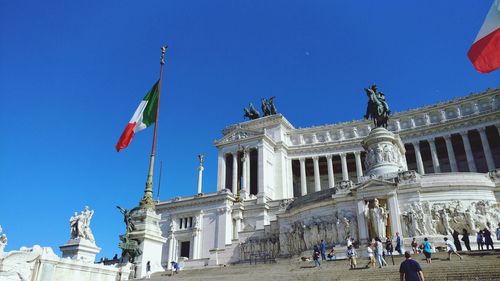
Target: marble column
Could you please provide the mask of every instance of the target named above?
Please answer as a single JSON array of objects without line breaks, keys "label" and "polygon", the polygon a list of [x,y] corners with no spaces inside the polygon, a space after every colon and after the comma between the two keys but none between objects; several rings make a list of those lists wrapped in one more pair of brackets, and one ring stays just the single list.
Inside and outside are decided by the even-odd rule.
[{"label": "marble column", "polygon": [[398,204],[397,193],[392,193],[394,194],[389,194],[389,196],[387,200],[388,201],[388,205],[391,224],[392,235],[394,236],[396,232],[402,233],[402,227],[400,219],[400,210]]},{"label": "marble column", "polygon": [[462,132],[460,132],[460,134],[463,140],[468,166],[470,172],[477,172],[476,166],[474,161],[474,157],[472,151],[472,150],[468,136],[468,132],[466,131]]},{"label": "marble column", "polygon": [[345,181],[349,180],[348,174],[348,170],[346,157],[346,153],[340,153],[341,160],[342,174],[342,179]]},{"label": "marble column", "polygon": [[199,235],[199,231],[198,229],[194,229],[192,233],[193,246],[192,247],[192,255],[191,259],[198,259],[199,241],[198,242]]},{"label": "marble column", "polygon": [[258,160],[257,170],[258,178],[258,183],[257,185],[258,193],[257,195],[262,197],[263,198],[265,191],[265,176],[264,174],[265,170],[266,160],[264,156],[264,143],[262,142],[257,146]]},{"label": "marble column", "polygon": [[360,242],[362,245],[366,244],[369,238],[368,227],[365,215],[365,204],[364,200],[359,200],[357,203],[357,218],[358,224],[359,238]]},{"label": "marble column", "polygon": [[361,155],[360,157],[361,152],[359,151],[355,151],[354,154],[355,155],[356,169],[357,178],[358,182],[360,182],[363,175],[362,165],[361,160]]},{"label": "marble column", "polygon": [[480,135],[481,141],[483,147],[484,155],[485,153],[485,158],[487,163],[488,171],[491,171],[495,169],[495,165],[492,153],[490,147],[488,139],[484,127],[478,129]]},{"label": "marble column", "polygon": [[232,177],[232,192],[235,196],[237,193],[238,173],[238,152],[233,152],[233,156]]},{"label": "marble column", "polygon": [[225,184],[226,182],[226,163],[225,154],[221,151],[219,151],[218,154],[218,178],[219,182],[218,183],[217,190],[222,190],[226,188]]},{"label": "marble column", "polygon": [[202,193],[202,177],[204,168],[203,166],[204,160],[204,156],[205,155],[202,154],[198,155],[200,162],[198,169],[199,173],[198,174],[198,178],[197,193],[200,194]]},{"label": "marble column", "polygon": [[414,147],[416,159],[417,166],[417,170],[419,174],[424,175],[425,173],[423,162],[421,155],[419,143],[419,141],[417,141],[412,143]]},{"label": "marble column", "polygon": [[314,187],[315,192],[320,191],[321,189],[320,175],[319,168],[319,158],[318,156],[314,156],[313,158],[312,156],[314,167],[314,173],[315,189]]},{"label": "marble column", "polygon": [[329,188],[333,188],[335,185],[334,179],[334,175],[333,164],[332,155],[327,155],[326,158],[327,158],[328,176],[328,180]]},{"label": "marble column", "polygon": [[433,165],[434,173],[441,173],[441,170],[439,161],[435,144],[435,142],[434,138],[427,140],[430,146],[432,161]]},{"label": "marble column", "polygon": [[168,261],[167,268],[170,269],[171,267],[170,261],[174,261],[175,260],[174,255],[174,240],[175,240],[173,232],[171,232],[168,238],[169,238],[168,247],[168,258],[167,256]]},{"label": "marble column", "polygon": [[306,175],[305,162],[305,158],[300,158],[299,160],[300,164],[300,168],[301,186],[301,194],[302,196],[307,195],[307,182]]},{"label": "marble column", "polygon": [[450,164],[451,172],[456,172],[458,171],[457,164],[453,147],[451,139],[451,135],[445,135],[444,137],[446,145],[448,157]]},{"label": "marble column", "polygon": [[248,155],[248,151],[246,150],[243,151],[243,156],[241,160],[242,162],[242,176],[240,186],[240,197],[242,198],[246,198],[248,194],[248,188],[249,188],[247,184],[248,179],[247,170],[247,165],[248,165],[247,161]]}]

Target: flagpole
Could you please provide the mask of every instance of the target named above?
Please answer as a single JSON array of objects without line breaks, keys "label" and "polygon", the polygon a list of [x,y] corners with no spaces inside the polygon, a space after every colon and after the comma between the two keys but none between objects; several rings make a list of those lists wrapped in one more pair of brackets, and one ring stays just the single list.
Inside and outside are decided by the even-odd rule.
[{"label": "flagpole", "polygon": [[140,202],[140,207],[143,209],[150,209],[155,210],[155,205],[153,199],[153,185],[152,181],[153,175],[154,161],[156,142],[157,129],[159,120],[160,96],[161,90],[163,69],[165,54],[166,50],[168,46],[163,46],[161,49],[160,70],[160,73],[158,85],[158,98],[156,112],[156,119],[154,127],[152,147],[149,168],[147,178],[146,185],[143,197]]}]

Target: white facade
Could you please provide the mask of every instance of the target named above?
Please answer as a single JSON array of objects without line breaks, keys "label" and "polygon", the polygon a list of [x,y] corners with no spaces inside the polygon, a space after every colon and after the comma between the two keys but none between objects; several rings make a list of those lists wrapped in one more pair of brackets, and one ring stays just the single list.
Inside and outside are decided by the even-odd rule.
[{"label": "white facade", "polygon": [[[349,234],[361,243],[373,237],[375,230],[371,217],[364,214],[376,208],[374,198],[378,199],[387,213],[384,232],[393,236],[397,231],[405,236],[426,236],[441,237],[448,234],[451,229],[473,231],[500,222],[498,207],[500,193],[500,88],[447,102],[394,114],[390,119],[388,128],[390,137],[383,142],[372,135],[374,142],[368,139],[373,126],[370,121],[360,120],[338,124],[297,129],[280,114],[235,124],[224,129],[222,138],[214,143],[218,150],[217,192],[169,200],[157,204],[162,234],[168,241],[163,245],[162,265],[168,267],[171,261],[181,261],[185,268],[237,262],[254,254],[272,256],[297,254],[323,239],[329,243],[342,243]],[[380,165],[373,161],[378,146],[381,154]],[[418,218],[422,223],[412,223]]]}]

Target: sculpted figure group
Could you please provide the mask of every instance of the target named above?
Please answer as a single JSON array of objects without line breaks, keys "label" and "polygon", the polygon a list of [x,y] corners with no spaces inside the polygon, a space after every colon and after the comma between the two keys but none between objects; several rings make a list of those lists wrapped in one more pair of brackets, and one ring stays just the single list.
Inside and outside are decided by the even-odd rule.
[{"label": "sculpted figure group", "polygon": [[69,221],[70,225],[70,233],[71,239],[83,238],[92,242],[95,243],[95,240],[90,227],[90,224],[94,211],[89,209],[87,205],[84,210],[79,214],[76,211]]},{"label": "sculpted figure group", "polygon": [[373,201],[373,207],[370,208],[370,202],[368,201],[366,202],[364,210],[364,214],[367,219],[368,225],[372,232],[372,236],[381,238],[382,237],[386,237],[386,230],[388,219],[388,215],[387,208],[380,206],[377,197]]},{"label": "sculpted figure group", "polygon": [[[274,104],[274,101],[275,97],[272,97],[268,99],[263,98],[262,100],[261,98],[261,109],[264,117],[266,116],[273,115],[277,114],[277,110]],[[250,119],[248,120],[252,120],[257,119],[261,117],[260,112],[256,110],[252,103],[250,103],[248,109],[244,107],[244,117]]]},{"label": "sculpted figure group", "polygon": [[0,235],[1,233],[0,240],[0,256],[2,256],[6,245],[7,245],[7,241],[8,241],[6,234],[1,234],[2,232],[3,231],[1,225],[0,228]]},{"label": "sculpted figure group", "polygon": [[299,254],[303,251],[310,249],[315,245],[319,244],[321,240],[325,241],[332,244],[342,244],[346,243],[346,237],[351,236],[354,240],[358,240],[358,231],[357,220],[353,212],[345,212],[339,211],[334,216],[326,218],[314,217],[308,221],[297,221],[292,224],[289,229],[280,231],[281,245],[285,248],[288,254]]},{"label": "sculpted figure group", "polygon": [[467,203],[456,201],[430,204],[426,202],[415,202],[405,205],[402,214],[402,219],[404,227],[404,233],[409,236],[430,235],[451,235],[454,230],[460,230],[465,229],[470,233],[476,233],[479,229],[483,229],[489,225],[497,225],[500,221],[500,211],[498,207],[488,201],[483,200]]}]

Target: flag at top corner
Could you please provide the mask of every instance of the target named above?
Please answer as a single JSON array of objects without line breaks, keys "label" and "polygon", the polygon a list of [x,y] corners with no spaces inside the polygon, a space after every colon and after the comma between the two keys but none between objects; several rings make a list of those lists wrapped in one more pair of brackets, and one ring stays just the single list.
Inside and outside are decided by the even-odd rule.
[{"label": "flag at top corner", "polygon": [[467,54],[475,68],[481,73],[488,73],[500,67],[500,0],[494,0],[492,5],[480,30],[475,40]]},{"label": "flag at top corner", "polygon": [[147,128],[152,124],[156,122],[157,115],[158,95],[158,89],[159,81],[157,81],[143,99],[140,103],[136,110],[119,139],[115,147],[116,147],[117,152],[127,147],[136,133]]}]

